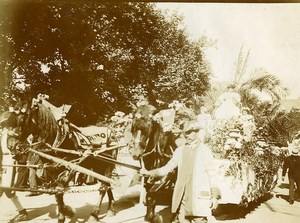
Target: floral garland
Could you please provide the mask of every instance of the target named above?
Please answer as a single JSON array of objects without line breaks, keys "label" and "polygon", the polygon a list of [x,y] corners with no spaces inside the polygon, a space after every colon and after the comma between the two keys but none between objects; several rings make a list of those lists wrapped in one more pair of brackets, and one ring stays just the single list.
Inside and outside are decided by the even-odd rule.
[{"label": "floral garland", "polygon": [[117,139],[119,141],[123,139],[125,130],[132,121],[133,116],[131,113],[127,115],[124,114],[126,113],[119,111],[117,111],[110,119],[109,125],[113,131],[115,136]]},{"label": "floral garland", "polygon": [[236,181],[243,181],[243,172],[246,167],[251,168],[255,174],[255,181],[254,185],[248,184],[249,187],[245,193],[241,202],[244,205],[251,201],[256,199],[269,192],[274,188],[275,184],[274,180],[276,177],[279,169],[282,164],[283,154],[269,143],[265,134],[262,128],[255,128],[255,130],[251,132],[251,137],[249,137],[249,131],[244,131],[245,129],[244,120],[240,118],[232,118],[223,122],[216,123],[213,129],[211,137],[209,137],[207,142],[210,146],[215,157],[219,159],[225,159],[230,160],[230,165],[225,172],[225,176],[233,176]]}]

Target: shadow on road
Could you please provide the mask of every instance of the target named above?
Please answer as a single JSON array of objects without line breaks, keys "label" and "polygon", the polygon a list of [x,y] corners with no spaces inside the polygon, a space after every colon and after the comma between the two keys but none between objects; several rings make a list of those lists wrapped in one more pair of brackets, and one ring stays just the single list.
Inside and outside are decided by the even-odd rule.
[{"label": "shadow on road", "polygon": [[116,211],[118,212],[122,210],[130,208],[134,206],[138,203],[139,203],[139,193],[133,193],[131,194],[130,194],[126,196],[121,197],[120,199],[116,201],[115,206]]},{"label": "shadow on road", "polygon": [[234,204],[220,204],[216,210],[215,209],[214,215],[217,220],[232,220],[241,219],[245,218],[247,214],[251,213],[253,211],[263,203],[271,199],[272,197],[271,193],[260,198],[255,202],[253,202],[249,203],[248,207],[242,207],[238,205]]},{"label": "shadow on road", "polygon": [[[115,208],[116,213],[131,208],[136,205],[139,201],[139,194],[132,194],[122,197],[116,201],[114,206]],[[76,213],[69,223],[87,222],[93,210],[96,206],[91,204],[88,204],[76,209]],[[108,202],[103,202],[101,206],[101,209],[99,215],[99,220],[100,220],[106,217],[106,215],[108,208]]]},{"label": "shadow on road", "polygon": [[278,188],[283,189],[288,189],[289,188],[289,184],[287,183],[281,183],[278,187]]},{"label": "shadow on road", "polygon": [[276,198],[281,198],[285,200],[287,202],[289,202],[289,195],[281,194],[276,194]]},{"label": "shadow on road", "polygon": [[[289,195],[287,193],[289,192],[285,193],[276,193],[276,198],[280,198],[286,201],[287,202],[289,202]],[[289,184],[287,183],[281,183],[278,187],[278,188],[283,189],[287,189],[288,192],[289,189]],[[297,192],[296,190],[295,193],[295,200],[298,200],[300,197],[300,196]]]},{"label": "shadow on road", "polygon": [[[71,219],[69,223],[88,222],[87,221],[88,219],[92,211],[93,211],[94,205],[87,204],[79,208],[76,208],[76,212],[74,217]],[[105,205],[103,205],[103,211],[104,213],[104,209]]]},{"label": "shadow on road", "polygon": [[[38,208],[31,209],[27,209],[28,214],[29,218],[28,221],[36,221],[34,220],[46,214],[48,214],[49,217],[52,218],[56,219],[57,217],[56,208],[56,204],[52,204],[50,205]],[[15,222],[14,218],[8,221],[12,223]]]}]

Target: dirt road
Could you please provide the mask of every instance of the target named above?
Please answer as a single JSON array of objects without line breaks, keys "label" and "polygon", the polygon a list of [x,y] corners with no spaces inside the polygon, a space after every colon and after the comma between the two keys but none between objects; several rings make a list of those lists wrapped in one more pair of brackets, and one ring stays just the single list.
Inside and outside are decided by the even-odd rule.
[{"label": "dirt road", "polygon": [[[217,212],[217,216],[210,219],[210,223],[214,222],[219,223],[223,222],[228,223],[300,223],[300,202],[295,202],[292,206],[287,202],[288,196],[288,186],[287,182],[279,182],[272,194],[261,199],[256,203],[251,204],[247,209],[242,209],[234,205],[220,205]],[[107,198],[105,198],[101,211],[101,222],[106,223],[140,223],[144,222],[144,216],[146,212],[146,208],[140,200],[141,184],[134,184],[137,182],[134,177],[136,172],[126,168],[118,167],[117,171],[120,177],[122,187],[113,189],[116,202],[115,206],[117,213],[114,217],[106,217],[105,212],[107,208]],[[57,214],[55,196],[45,194],[34,197],[25,197],[30,192],[17,192],[19,198],[24,207],[28,210],[29,216],[28,223],[38,223],[42,222],[49,223],[53,223],[57,222]],[[98,198],[98,192],[93,191],[82,193],[71,193],[65,194],[65,203],[75,209],[76,213],[72,219],[67,219],[66,222],[73,223],[81,223],[86,222]],[[17,212],[11,201],[4,195],[0,199],[0,223],[5,222],[9,222],[17,213]],[[171,217],[170,208],[166,205],[158,205],[156,211],[162,215],[165,222],[169,222]],[[132,160],[127,156],[121,157],[122,162],[139,165]],[[97,187],[83,187],[83,189],[92,189]]]},{"label": "dirt road", "polygon": [[[264,197],[258,202],[251,205],[246,209],[241,209],[234,205],[221,205],[218,211],[218,216],[211,219],[211,222],[242,223],[252,223],[256,222],[271,223],[300,223],[300,202],[296,202],[291,206],[287,201],[287,197],[288,191],[286,182],[279,184],[275,189],[272,195]],[[146,211],[145,206],[139,202],[139,196],[141,189],[141,185],[136,185],[123,190],[116,190],[115,193],[117,214],[113,217],[106,217],[105,212],[107,204],[105,199],[101,213],[101,222],[108,223],[140,223],[144,222],[144,215]],[[25,222],[35,223],[44,222],[48,223],[56,222],[57,213],[54,196],[45,194],[35,197],[25,197],[29,192],[19,192],[18,195],[23,205],[28,209],[29,215],[29,220]],[[96,202],[97,198],[97,192],[89,192],[85,193],[71,193],[65,195],[65,203],[76,209],[76,213],[73,218],[66,221],[72,223],[79,223],[86,222],[88,218],[93,206]],[[0,222],[8,222],[17,213],[10,200],[3,195],[0,200]],[[160,205],[156,209],[163,217],[165,222],[170,221],[170,209],[168,206]]]}]

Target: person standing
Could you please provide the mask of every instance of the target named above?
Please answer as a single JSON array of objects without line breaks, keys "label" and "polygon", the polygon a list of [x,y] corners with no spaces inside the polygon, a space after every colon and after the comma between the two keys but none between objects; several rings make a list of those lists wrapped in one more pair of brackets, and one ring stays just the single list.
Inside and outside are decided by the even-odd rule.
[{"label": "person standing", "polygon": [[295,199],[295,183],[297,187],[298,196],[299,196],[300,188],[300,160],[299,153],[298,149],[294,148],[293,147],[291,155],[286,157],[284,161],[282,173],[282,180],[283,182],[285,180],[285,176],[288,170],[289,189],[289,203],[292,204],[294,203]]},{"label": "person standing", "polygon": [[214,116],[217,122],[220,122],[228,120],[232,118],[237,118],[240,114],[241,98],[240,94],[236,91],[236,86],[235,84],[231,84],[227,87],[227,91],[222,94],[218,97],[215,105],[216,107],[215,111]]},{"label": "person standing", "polygon": [[205,143],[205,134],[198,134],[201,132],[205,133],[206,131],[195,121],[188,121],[184,130],[184,134],[186,138],[186,144],[177,148],[169,162],[164,166],[160,168],[149,171],[143,168],[140,172],[141,174],[156,178],[164,176],[178,166],[177,179],[172,198],[172,211],[173,215],[171,223],[182,223],[187,222],[204,223],[208,222],[208,216],[211,216],[212,212],[217,206],[217,200],[221,198],[220,191],[216,186],[215,171],[213,163],[213,157],[211,151]]},{"label": "person standing", "polygon": [[[37,181],[38,175],[41,176],[43,170],[36,167],[30,167],[29,170],[29,183],[30,189],[36,190],[38,189],[38,185]],[[39,155],[36,154],[31,152],[28,157],[27,161],[27,165],[30,166],[42,166],[43,164],[41,160]],[[33,191],[27,195],[28,197],[41,195],[41,193]]]},{"label": "person standing", "polygon": [[[12,145],[8,145],[8,141],[11,142],[15,143],[13,131],[12,133],[8,128],[3,128],[5,129],[2,129],[0,137],[1,141],[0,150],[0,168],[2,164],[14,165],[14,162],[13,155],[9,148]],[[24,221],[28,220],[28,215],[27,211],[20,202],[18,196],[16,195],[16,191],[11,190],[7,189],[2,189],[4,190],[0,190],[0,199],[3,193],[12,201],[18,212],[18,215],[13,218],[10,222],[15,222]],[[6,187],[19,186],[17,185],[12,185],[13,181],[11,180],[12,174],[10,171],[0,171],[0,180],[1,186],[8,186]],[[23,182],[23,178],[21,179],[18,175],[18,180],[19,182]],[[15,146],[14,144],[13,147]]]},{"label": "person standing", "polygon": [[28,187],[28,183],[29,171],[27,166],[26,168],[27,160],[27,156],[28,158],[27,152],[26,150],[28,145],[27,145],[23,143],[19,143],[16,147],[14,158],[17,162],[18,165],[22,165],[24,166],[17,167],[17,180],[15,184],[14,183],[14,187],[26,188]]}]

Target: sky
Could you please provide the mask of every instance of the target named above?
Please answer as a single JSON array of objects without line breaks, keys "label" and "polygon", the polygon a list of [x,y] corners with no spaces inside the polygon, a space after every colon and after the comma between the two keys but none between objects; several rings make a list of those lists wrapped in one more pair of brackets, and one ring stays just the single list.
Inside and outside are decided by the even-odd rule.
[{"label": "sky", "polygon": [[245,56],[249,49],[250,53],[246,74],[249,75],[255,68],[262,68],[275,75],[281,80],[283,85],[289,89],[289,94],[287,98],[296,98],[300,97],[300,3],[277,3],[269,4],[223,3],[157,3],[158,7],[164,10],[171,11],[175,10],[184,17],[184,23],[191,38],[196,39],[203,35],[217,41],[216,46],[207,50],[206,55],[211,62],[215,81],[232,81],[237,59],[242,46]]}]

